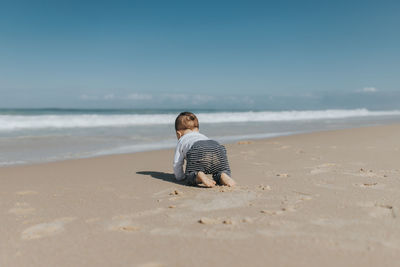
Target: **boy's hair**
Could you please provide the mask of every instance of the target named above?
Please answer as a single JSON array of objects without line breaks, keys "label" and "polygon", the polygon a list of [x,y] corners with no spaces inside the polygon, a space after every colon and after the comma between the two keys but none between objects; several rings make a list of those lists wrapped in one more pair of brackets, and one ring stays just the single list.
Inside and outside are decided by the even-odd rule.
[{"label": "boy's hair", "polygon": [[175,121],[175,129],[176,131],[180,130],[184,130],[188,129],[192,130],[196,128],[199,128],[199,123],[197,118],[193,113],[189,112],[181,112],[177,117]]}]

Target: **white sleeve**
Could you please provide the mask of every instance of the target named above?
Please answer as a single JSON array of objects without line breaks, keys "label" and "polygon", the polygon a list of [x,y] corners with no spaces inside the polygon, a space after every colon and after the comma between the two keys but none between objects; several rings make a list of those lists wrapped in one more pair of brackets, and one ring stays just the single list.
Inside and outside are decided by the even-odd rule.
[{"label": "white sleeve", "polygon": [[183,151],[181,151],[181,147],[178,143],[178,145],[175,152],[173,166],[175,176],[177,180],[182,180],[186,177],[185,176],[183,169],[184,159]]}]

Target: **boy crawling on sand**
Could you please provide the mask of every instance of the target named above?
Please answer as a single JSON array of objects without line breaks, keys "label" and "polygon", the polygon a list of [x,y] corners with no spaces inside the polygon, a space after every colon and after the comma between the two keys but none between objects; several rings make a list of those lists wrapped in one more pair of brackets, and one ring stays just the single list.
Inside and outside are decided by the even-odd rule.
[{"label": "boy crawling on sand", "polygon": [[[226,149],[216,141],[210,139],[199,132],[199,123],[197,118],[193,113],[187,112],[181,112],[175,120],[175,128],[178,141],[175,153],[173,165],[174,169],[174,173],[177,180],[182,180],[186,179],[189,185],[193,185],[202,184],[207,187],[213,187],[217,184],[229,186],[234,186],[235,184],[234,180],[230,177],[231,173],[226,153]],[[184,160],[186,160],[186,171],[183,173],[183,168]],[[211,179],[205,174],[211,174],[213,179]]]}]

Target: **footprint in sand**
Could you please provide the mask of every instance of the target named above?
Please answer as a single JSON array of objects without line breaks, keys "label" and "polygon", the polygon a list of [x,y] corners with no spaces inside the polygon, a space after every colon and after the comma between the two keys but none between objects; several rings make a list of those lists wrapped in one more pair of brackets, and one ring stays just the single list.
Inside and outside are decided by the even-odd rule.
[{"label": "footprint in sand", "polygon": [[14,207],[9,210],[8,212],[18,216],[22,216],[32,214],[35,212],[35,208],[31,207],[29,203],[23,202],[18,202],[16,203],[15,203]]},{"label": "footprint in sand", "polygon": [[38,224],[32,226],[24,230],[21,234],[21,238],[25,240],[37,239],[41,238],[55,235],[60,233],[64,231],[64,225],[76,219],[77,218],[71,217],[66,217],[64,218],[60,218],[55,220],[51,222]]}]

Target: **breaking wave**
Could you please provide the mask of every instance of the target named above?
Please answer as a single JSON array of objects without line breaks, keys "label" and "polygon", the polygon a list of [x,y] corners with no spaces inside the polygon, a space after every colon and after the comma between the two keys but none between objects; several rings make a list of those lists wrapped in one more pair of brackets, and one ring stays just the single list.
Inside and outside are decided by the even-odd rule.
[{"label": "breaking wave", "polygon": [[[0,131],[8,131],[38,129],[57,128],[83,128],[106,127],[126,127],[140,125],[154,125],[169,124],[173,125],[176,115],[177,114],[103,114],[76,114],[32,115],[0,115]],[[326,110],[304,111],[259,111],[237,112],[227,112],[197,113],[200,123],[224,123],[247,122],[266,122],[291,121],[329,119],[339,119],[355,117],[386,116],[400,115],[400,110],[384,111],[372,111],[365,109],[354,109],[352,110]]]}]

